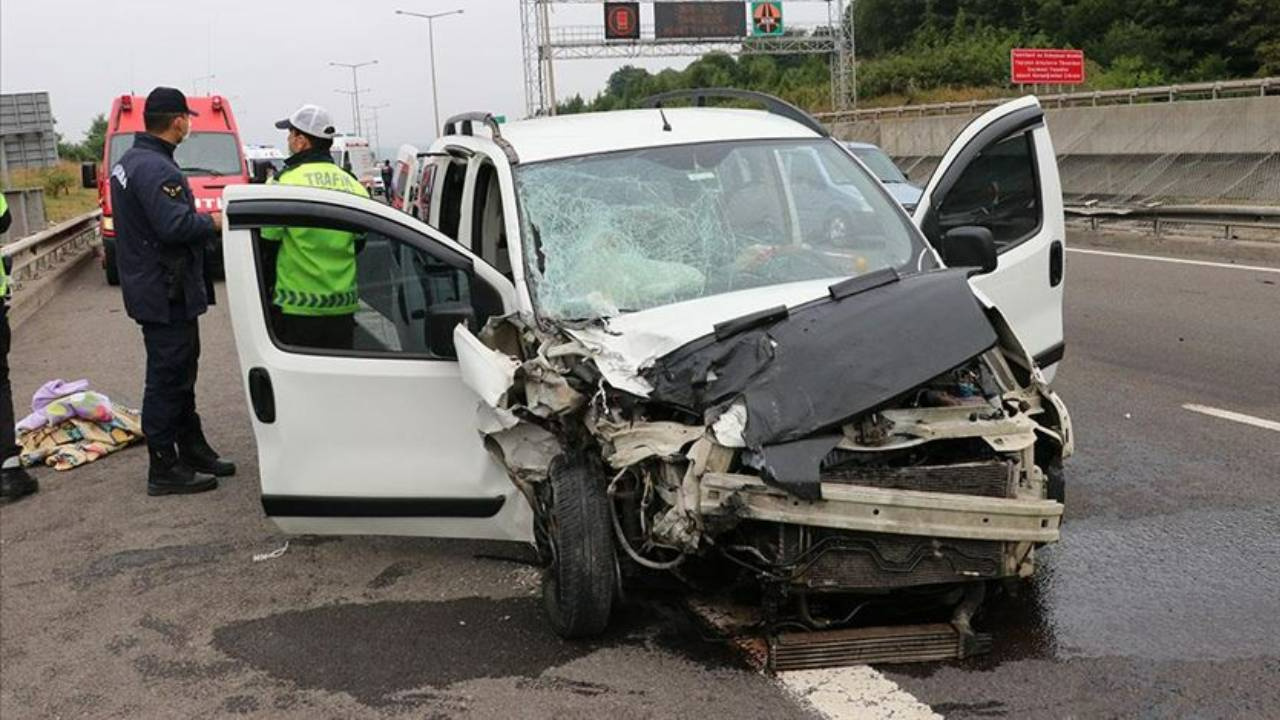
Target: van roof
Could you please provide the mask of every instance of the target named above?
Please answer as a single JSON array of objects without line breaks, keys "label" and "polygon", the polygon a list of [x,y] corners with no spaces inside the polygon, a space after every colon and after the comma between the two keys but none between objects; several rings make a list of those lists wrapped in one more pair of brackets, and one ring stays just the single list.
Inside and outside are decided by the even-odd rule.
[{"label": "van roof", "polygon": [[523,163],[624,150],[708,142],[762,139],[802,139],[823,137],[816,132],[793,120],[778,115],[756,110],[714,107],[678,107],[663,109],[671,130],[666,130],[658,109],[621,110],[556,116],[517,121],[502,125],[500,131],[503,138],[512,145]]}]

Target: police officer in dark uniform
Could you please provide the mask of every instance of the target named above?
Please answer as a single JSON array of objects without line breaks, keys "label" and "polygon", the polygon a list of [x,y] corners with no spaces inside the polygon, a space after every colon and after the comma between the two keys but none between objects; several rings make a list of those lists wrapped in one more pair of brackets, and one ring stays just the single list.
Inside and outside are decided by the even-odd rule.
[{"label": "police officer in dark uniform", "polygon": [[137,134],[133,145],[111,169],[110,189],[117,241],[117,262],[126,311],[141,327],[147,356],[142,422],[150,453],[148,495],[187,494],[216,489],[216,476],[233,476],[235,465],[220,458],[205,439],[195,405],[195,388],[200,350],[198,320],[214,297],[204,269],[206,246],[217,238],[221,228],[221,213],[198,215],[188,183],[174,158],[175,147],[189,135],[191,111],[182,92],[174,88],[158,87],[149,94],[144,109],[146,132]]}]

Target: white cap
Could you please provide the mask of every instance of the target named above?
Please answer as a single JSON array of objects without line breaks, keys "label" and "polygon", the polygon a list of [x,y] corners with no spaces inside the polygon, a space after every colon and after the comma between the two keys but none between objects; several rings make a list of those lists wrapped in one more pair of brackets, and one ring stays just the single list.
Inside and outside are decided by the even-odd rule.
[{"label": "white cap", "polygon": [[276,123],[275,127],[279,129],[287,129],[292,128],[312,137],[330,139],[336,137],[336,130],[333,124],[331,116],[328,111],[317,105],[308,104],[302,106],[289,117]]}]

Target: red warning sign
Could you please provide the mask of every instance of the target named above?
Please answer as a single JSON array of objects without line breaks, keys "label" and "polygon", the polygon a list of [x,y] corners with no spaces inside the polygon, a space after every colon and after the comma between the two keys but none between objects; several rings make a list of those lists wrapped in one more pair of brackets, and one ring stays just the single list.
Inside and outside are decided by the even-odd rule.
[{"label": "red warning sign", "polygon": [[639,39],[640,35],[639,8],[639,2],[606,2],[604,6],[605,10],[605,39]]},{"label": "red warning sign", "polygon": [[1011,50],[1011,79],[1014,84],[1082,84],[1085,78],[1084,55],[1082,50],[1056,49],[1037,49],[1015,48]]}]

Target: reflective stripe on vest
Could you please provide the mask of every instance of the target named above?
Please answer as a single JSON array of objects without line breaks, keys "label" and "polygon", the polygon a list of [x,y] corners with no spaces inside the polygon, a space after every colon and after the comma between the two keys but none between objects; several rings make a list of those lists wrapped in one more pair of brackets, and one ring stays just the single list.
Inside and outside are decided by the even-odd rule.
[{"label": "reflective stripe on vest", "polygon": [[[7,273],[5,269],[3,259],[0,257],[0,301],[7,297],[9,281]],[[0,192],[0,216],[3,216],[8,210],[7,199],[4,197],[3,192]]]},{"label": "reflective stripe on vest", "polygon": [[303,309],[343,309],[358,306],[359,299],[358,290],[353,290],[340,293],[323,294],[290,290],[277,287],[273,296],[273,303],[282,307],[287,307]]}]

